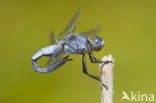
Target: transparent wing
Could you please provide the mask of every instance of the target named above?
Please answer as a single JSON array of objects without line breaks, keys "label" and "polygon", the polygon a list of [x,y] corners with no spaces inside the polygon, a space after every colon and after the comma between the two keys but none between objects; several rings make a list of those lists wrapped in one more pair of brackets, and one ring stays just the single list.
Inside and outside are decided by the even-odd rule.
[{"label": "transparent wing", "polygon": [[93,29],[92,29],[88,31],[79,33],[79,35],[83,35],[82,36],[87,38],[92,36],[100,32],[100,28],[95,28]]},{"label": "transparent wing", "polygon": [[56,44],[59,40],[56,36],[55,32],[51,31],[50,36],[50,43],[52,44]]},{"label": "transparent wing", "polygon": [[63,56],[61,53],[60,55],[59,55],[56,57],[52,55],[50,57],[48,61],[47,62],[47,66],[51,65],[49,64],[54,64],[55,62],[60,60]]},{"label": "transparent wing", "polygon": [[64,39],[64,45],[68,45],[68,43],[73,42],[76,38],[74,37],[77,37],[73,34],[68,37]]},{"label": "transparent wing", "polygon": [[78,11],[75,15],[67,26],[59,35],[62,39],[63,38],[70,34],[74,32],[76,27],[76,24],[81,13],[81,11]]}]

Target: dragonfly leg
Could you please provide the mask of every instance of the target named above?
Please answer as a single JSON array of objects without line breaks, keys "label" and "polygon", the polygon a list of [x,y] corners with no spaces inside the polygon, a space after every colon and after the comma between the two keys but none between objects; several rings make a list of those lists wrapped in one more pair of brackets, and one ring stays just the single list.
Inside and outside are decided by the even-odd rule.
[{"label": "dragonfly leg", "polygon": [[89,74],[87,70],[86,63],[86,58],[84,53],[83,55],[82,61],[83,65],[83,72],[89,76],[99,81],[100,81],[100,78],[96,76]]},{"label": "dragonfly leg", "polygon": [[83,72],[89,76],[101,82],[103,87],[105,87],[108,91],[108,89],[107,85],[103,84],[100,79],[99,77],[92,75],[88,73],[86,65],[86,61],[85,54],[83,54],[83,60],[82,58],[83,66]]},{"label": "dragonfly leg", "polygon": [[114,61],[100,61],[96,59],[97,58],[92,55],[94,54],[89,53],[89,57],[92,63],[102,63],[107,64],[108,63],[112,63]]}]

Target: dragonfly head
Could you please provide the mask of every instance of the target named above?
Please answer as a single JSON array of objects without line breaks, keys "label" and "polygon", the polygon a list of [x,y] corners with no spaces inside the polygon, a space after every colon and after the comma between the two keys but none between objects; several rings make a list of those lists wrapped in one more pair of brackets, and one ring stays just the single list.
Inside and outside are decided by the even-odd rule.
[{"label": "dragonfly head", "polygon": [[93,37],[91,41],[92,46],[93,50],[97,51],[101,50],[104,45],[104,40],[98,36],[97,35],[93,36]]}]

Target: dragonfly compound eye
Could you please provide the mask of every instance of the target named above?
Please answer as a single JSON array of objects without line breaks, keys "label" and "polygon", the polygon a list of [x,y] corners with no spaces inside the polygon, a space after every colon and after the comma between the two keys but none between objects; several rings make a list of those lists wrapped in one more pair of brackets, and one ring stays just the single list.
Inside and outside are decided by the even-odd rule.
[{"label": "dragonfly compound eye", "polygon": [[102,50],[101,49],[104,45],[104,40],[101,40],[103,39],[98,36],[96,34],[93,39],[95,39],[92,41],[94,41],[93,45],[93,49],[96,51]]}]

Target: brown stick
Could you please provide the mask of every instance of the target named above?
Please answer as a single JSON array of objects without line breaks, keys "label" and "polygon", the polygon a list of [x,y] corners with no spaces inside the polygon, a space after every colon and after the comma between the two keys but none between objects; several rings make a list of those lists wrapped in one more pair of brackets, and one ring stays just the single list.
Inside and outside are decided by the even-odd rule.
[{"label": "brown stick", "polygon": [[100,71],[101,87],[101,103],[113,103],[113,71],[114,61],[111,55],[107,55],[109,56],[104,56],[102,59],[102,61],[112,61],[109,63],[105,64],[103,63],[102,65],[102,63],[99,65]]}]

